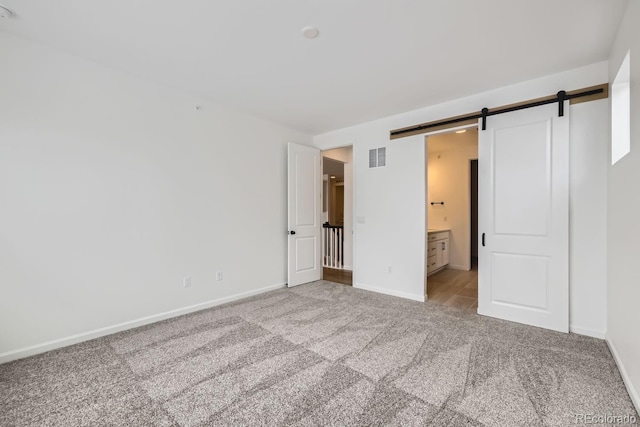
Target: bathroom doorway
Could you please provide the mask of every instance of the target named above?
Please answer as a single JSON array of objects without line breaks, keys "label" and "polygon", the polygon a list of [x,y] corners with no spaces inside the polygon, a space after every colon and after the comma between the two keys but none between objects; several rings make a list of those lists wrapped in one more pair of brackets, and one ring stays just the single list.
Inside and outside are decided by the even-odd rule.
[{"label": "bathroom doorway", "polygon": [[478,227],[478,159],[473,159],[469,161],[470,175],[470,203],[471,235],[470,237],[471,241],[470,245],[471,267],[477,270],[478,262],[478,238],[479,234]]},{"label": "bathroom doorway", "polygon": [[477,261],[478,229],[477,211],[478,201],[478,132],[476,128],[428,136],[426,140],[427,237],[426,248],[427,253],[425,294],[428,301],[449,306],[476,311],[478,300],[478,265]]}]

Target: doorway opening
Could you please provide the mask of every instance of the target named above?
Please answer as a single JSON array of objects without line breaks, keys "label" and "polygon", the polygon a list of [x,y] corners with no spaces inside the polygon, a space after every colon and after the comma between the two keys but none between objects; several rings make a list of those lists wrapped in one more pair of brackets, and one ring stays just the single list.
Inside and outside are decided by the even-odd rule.
[{"label": "doorway opening", "polygon": [[321,152],[322,157],[323,171],[322,200],[322,250],[323,280],[349,285],[353,285],[353,153],[352,146],[348,146]]},{"label": "doorway opening", "polygon": [[470,175],[470,201],[471,237],[471,268],[477,271],[478,261],[478,238],[479,234],[478,223],[478,159],[471,159],[469,163]]},{"label": "doorway opening", "polygon": [[477,127],[464,130],[428,136],[426,140],[426,200],[427,224],[425,296],[428,301],[449,306],[476,311],[478,303],[478,134]]}]

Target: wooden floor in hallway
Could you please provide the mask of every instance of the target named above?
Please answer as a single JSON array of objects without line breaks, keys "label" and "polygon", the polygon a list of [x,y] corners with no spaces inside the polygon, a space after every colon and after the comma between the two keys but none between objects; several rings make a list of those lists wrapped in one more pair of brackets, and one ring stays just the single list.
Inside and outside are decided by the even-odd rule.
[{"label": "wooden floor in hallway", "polygon": [[470,271],[458,270],[446,268],[432,275],[427,278],[427,297],[428,301],[448,306],[477,311],[478,297],[478,276],[477,263],[474,263]]},{"label": "wooden floor in hallway", "polygon": [[337,269],[324,267],[323,270],[323,280],[339,283],[347,285],[352,286],[352,271],[348,270],[341,269]]}]

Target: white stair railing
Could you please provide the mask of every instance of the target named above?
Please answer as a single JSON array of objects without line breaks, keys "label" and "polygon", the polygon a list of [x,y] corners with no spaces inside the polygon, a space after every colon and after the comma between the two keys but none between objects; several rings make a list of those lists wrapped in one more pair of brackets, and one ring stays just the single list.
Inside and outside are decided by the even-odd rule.
[{"label": "white stair railing", "polygon": [[324,223],[322,231],[323,266],[326,267],[341,269],[343,268],[343,226],[332,226]]}]

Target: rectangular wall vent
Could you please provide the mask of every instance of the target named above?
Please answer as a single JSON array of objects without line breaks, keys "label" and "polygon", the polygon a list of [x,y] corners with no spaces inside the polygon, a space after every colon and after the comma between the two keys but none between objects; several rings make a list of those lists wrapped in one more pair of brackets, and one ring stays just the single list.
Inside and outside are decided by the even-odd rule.
[{"label": "rectangular wall vent", "polygon": [[386,147],[383,147],[375,149],[369,149],[369,168],[380,167],[386,166]]},{"label": "rectangular wall vent", "polygon": [[377,149],[373,149],[369,150],[369,168],[372,168],[377,167]]},{"label": "rectangular wall vent", "polygon": [[381,147],[383,148],[378,148],[377,152],[378,160],[378,167],[381,167],[386,166],[386,147]]}]

